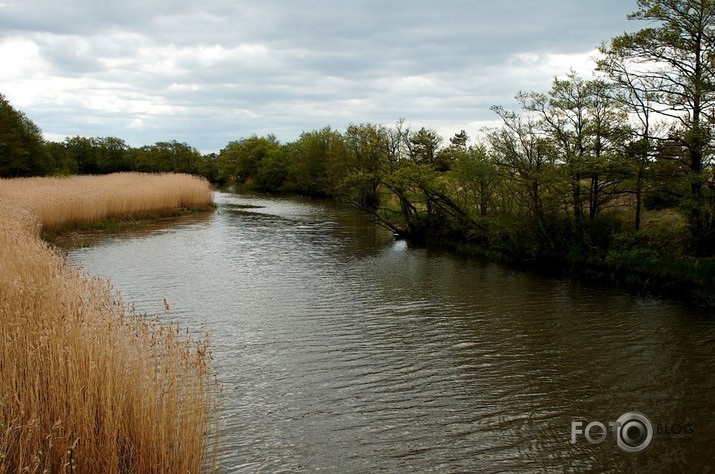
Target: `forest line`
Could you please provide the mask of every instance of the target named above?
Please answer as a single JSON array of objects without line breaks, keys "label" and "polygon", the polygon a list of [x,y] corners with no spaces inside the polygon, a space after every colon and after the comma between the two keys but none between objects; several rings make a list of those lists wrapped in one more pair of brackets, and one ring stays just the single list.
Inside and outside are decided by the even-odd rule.
[{"label": "forest line", "polygon": [[354,123],[341,132],[330,127],[304,132],[294,142],[282,143],[273,136],[249,136],[229,142],[219,153],[203,154],[188,144],[170,140],[134,149],[118,138],[68,138],[63,143],[45,142],[38,128],[4,99],[0,101],[3,123],[16,123],[18,132],[4,138],[0,164],[0,176],[99,174],[121,171],[178,172],[202,175],[214,183],[232,183],[243,189],[322,196],[350,202],[368,211],[398,235],[418,241],[440,242],[472,251],[494,253],[513,261],[592,269],[603,276],[627,275],[636,281],[702,293],[711,300],[715,281],[715,176],[712,169],[715,116],[715,3],[711,0],[640,0],[630,19],[647,21],[648,27],[603,42],[592,78],[584,78],[572,71],[554,79],[550,91],[518,91],[519,112],[492,107],[502,126],[480,131],[480,139],[472,140],[464,129],[446,139],[427,127],[409,127],[404,119],[392,124]]}]

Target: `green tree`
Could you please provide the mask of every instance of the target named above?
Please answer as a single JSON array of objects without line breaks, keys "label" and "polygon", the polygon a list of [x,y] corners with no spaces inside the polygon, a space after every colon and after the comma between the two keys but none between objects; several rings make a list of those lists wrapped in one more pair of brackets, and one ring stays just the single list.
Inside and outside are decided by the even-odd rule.
[{"label": "green tree", "polygon": [[[630,70],[630,65],[614,54],[606,54],[597,61],[597,70],[604,73],[617,90],[613,97],[632,118],[630,128],[631,136],[624,155],[626,159],[625,164],[626,172],[630,182],[629,188],[635,198],[635,209],[634,226],[636,230],[640,229],[643,204],[643,195],[646,189],[647,182],[650,166],[655,160],[658,144],[665,142],[662,132],[664,128],[656,121],[657,113],[656,102],[657,95],[649,90],[647,77]],[[605,52],[607,48],[603,44],[600,51]]]},{"label": "green tree", "polygon": [[249,183],[253,183],[258,175],[262,160],[281,146],[275,136],[260,137],[253,135],[251,137],[231,142],[219,152],[218,163],[219,175],[222,179],[235,182],[240,185]]},{"label": "green tree", "polygon": [[462,130],[449,139],[450,145],[438,150],[435,162],[435,169],[442,172],[445,172],[450,170],[457,160],[468,152],[468,145],[469,137],[466,131]]},{"label": "green tree", "polygon": [[197,170],[198,174],[206,178],[210,182],[214,183],[220,181],[218,169],[218,154],[214,153],[210,153],[208,154],[202,155],[197,165]]},{"label": "green tree", "polygon": [[433,130],[422,128],[409,136],[407,141],[409,156],[411,160],[418,164],[423,164],[431,166],[438,170],[444,170],[448,167],[446,163],[443,163],[438,160],[440,156],[439,154],[442,138]]},{"label": "green tree", "polygon": [[707,116],[715,105],[715,0],[638,0],[638,11],[629,15],[629,19],[648,21],[652,25],[633,33],[626,33],[613,39],[601,48],[605,58],[601,64],[605,71],[627,71],[641,83],[652,99],[651,111],[674,119],[679,126],[671,138],[682,149],[690,190],[687,210],[693,250],[699,254],[711,253],[715,247],[712,243],[712,208],[707,186],[708,171],[712,158],[711,150],[712,130]]},{"label": "green tree", "polygon": [[193,174],[197,174],[197,165],[201,157],[200,152],[196,149],[188,144],[173,140],[168,142],[158,142],[154,145],[150,147],[150,152],[157,171],[164,172],[175,172]]},{"label": "green tree", "polygon": [[289,176],[290,169],[288,160],[289,156],[287,152],[288,145],[274,147],[268,150],[262,157],[258,165],[258,169],[254,181],[254,185],[257,190],[268,192],[280,192],[285,190],[285,183]]},{"label": "green tree", "polygon": [[554,79],[551,91],[547,94],[532,92],[519,94],[517,98],[526,110],[538,113],[541,120],[540,126],[558,149],[559,159],[567,169],[571,180],[573,215],[577,223],[583,222],[584,206],[588,205],[588,216],[591,221],[597,217],[604,205],[618,196],[624,173],[620,168],[619,156],[628,131],[626,115],[612,95],[610,85],[601,80],[585,80],[572,71],[563,79]]},{"label": "green tree", "polygon": [[75,137],[67,138],[64,143],[69,159],[74,163],[73,167],[78,174],[97,174],[99,171],[99,149],[95,145],[95,139],[77,136]]},{"label": "green tree", "polygon": [[481,218],[486,218],[490,212],[495,210],[494,196],[496,192],[496,186],[498,182],[498,169],[493,159],[489,155],[485,146],[479,145],[467,149],[463,152],[457,154],[451,170],[451,178],[457,186],[456,193],[459,197],[460,206],[465,209],[475,209]]},{"label": "green tree", "polygon": [[530,117],[524,117],[499,107],[491,107],[505,123],[503,127],[489,132],[487,137],[501,175],[500,183],[509,199],[503,199],[500,208],[501,217],[517,222],[525,222],[526,228],[513,232],[514,225],[510,226],[512,234],[511,240],[514,245],[529,254],[556,253],[560,247],[558,241],[562,236],[558,235],[556,228],[559,213],[568,192],[563,173],[564,167],[557,164],[557,154],[553,147],[553,141],[543,135],[539,122]]},{"label": "green tree", "polygon": [[77,173],[77,164],[68,152],[65,143],[48,141],[44,146],[46,155],[49,161],[49,167],[53,174],[62,175],[71,175]]},{"label": "green tree", "polygon": [[328,196],[336,195],[340,183],[344,177],[347,157],[347,151],[343,137],[339,132],[327,127],[320,130],[302,133],[299,139],[292,146],[291,173],[295,190],[301,193]]},{"label": "green tree", "polygon": [[123,139],[115,137],[98,137],[92,140],[94,147],[97,148],[97,166],[98,172],[103,174],[124,171],[129,171],[129,167],[126,161],[126,152],[129,148]]},{"label": "green tree", "polygon": [[460,132],[455,134],[454,137],[450,138],[450,147],[454,149],[463,151],[467,152],[467,146],[469,139],[469,137],[465,130],[461,130]]},{"label": "green tree", "polygon": [[15,109],[4,96],[0,93],[0,177],[12,177],[41,175],[50,171],[41,130],[28,118],[20,111]]},{"label": "green tree", "polygon": [[349,125],[344,135],[347,152],[346,169],[346,177],[341,185],[343,197],[363,208],[372,212],[378,210],[380,206],[380,188],[387,163],[395,160],[390,153],[396,149],[387,130],[383,125],[367,124]]}]

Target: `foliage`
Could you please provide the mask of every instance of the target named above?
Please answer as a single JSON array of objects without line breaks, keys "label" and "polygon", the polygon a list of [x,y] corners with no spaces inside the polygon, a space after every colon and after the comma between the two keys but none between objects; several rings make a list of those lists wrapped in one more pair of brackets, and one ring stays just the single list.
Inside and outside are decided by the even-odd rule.
[{"label": "foliage", "polygon": [[292,190],[306,195],[333,196],[339,192],[341,181],[346,172],[347,160],[347,148],[344,138],[339,132],[327,127],[317,131],[304,132],[296,142],[286,147],[289,161],[289,176]]},{"label": "foliage", "polygon": [[41,130],[21,112],[12,107],[5,97],[0,93],[0,177],[12,177],[42,175],[48,171],[46,156],[43,147],[44,142]]},{"label": "foliage", "polygon": [[710,254],[714,251],[712,191],[707,184],[711,176],[713,123],[708,116],[715,105],[715,70],[712,66],[715,43],[715,2],[711,0],[638,0],[638,9],[629,19],[647,21],[651,25],[634,33],[626,33],[611,40],[610,44],[601,47],[604,56],[599,63],[599,68],[604,71],[618,84],[626,87],[628,102],[640,109],[642,118],[645,112],[665,116],[673,121],[666,140],[661,141],[660,146],[670,154],[669,158],[680,163],[684,172],[682,178],[688,183],[689,195],[683,201],[689,220],[692,250],[699,255]]},{"label": "foliage", "polygon": [[[280,168],[274,166],[275,158],[272,156],[279,152],[280,144],[274,136],[260,137],[254,135],[248,138],[230,142],[225,148],[220,151],[218,158],[218,168],[220,179],[235,182],[240,185],[255,182],[258,177],[262,166],[267,166],[272,168],[274,172],[283,172]],[[267,172],[262,172],[263,181],[259,181],[259,187],[267,188],[262,184],[266,184],[269,179]]]}]

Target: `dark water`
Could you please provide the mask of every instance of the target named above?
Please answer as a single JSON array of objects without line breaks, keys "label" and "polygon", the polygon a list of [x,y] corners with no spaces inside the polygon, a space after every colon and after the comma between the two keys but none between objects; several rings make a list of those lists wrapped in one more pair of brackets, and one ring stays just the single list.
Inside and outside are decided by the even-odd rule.
[{"label": "dark water", "polygon": [[[359,211],[329,202],[216,193],[217,214],[130,236],[107,239],[68,253],[94,275],[108,277],[138,311],[160,314],[198,331],[202,326],[211,333],[221,380],[228,389],[224,406],[225,437],[221,460],[224,472],[425,472],[676,471],[703,472],[715,470],[715,320],[685,305],[557,279],[547,279],[500,266],[410,247],[374,225]],[[592,444],[580,433],[571,444],[572,423],[612,422],[631,411],[642,412],[652,423],[653,440],[643,452],[629,453],[616,446],[613,432],[602,444]],[[595,424],[588,435],[599,439],[601,431]],[[172,308],[165,316],[164,297]]]}]

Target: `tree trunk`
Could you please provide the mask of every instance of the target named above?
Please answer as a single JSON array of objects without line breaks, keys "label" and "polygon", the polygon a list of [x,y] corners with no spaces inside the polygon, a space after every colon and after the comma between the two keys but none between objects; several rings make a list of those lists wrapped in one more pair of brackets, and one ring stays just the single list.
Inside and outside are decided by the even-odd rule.
[{"label": "tree trunk", "polygon": [[590,220],[592,221],[598,216],[600,205],[599,198],[600,200],[599,191],[599,183],[598,176],[592,176],[591,183],[591,187],[589,207],[590,214],[589,215]]}]

